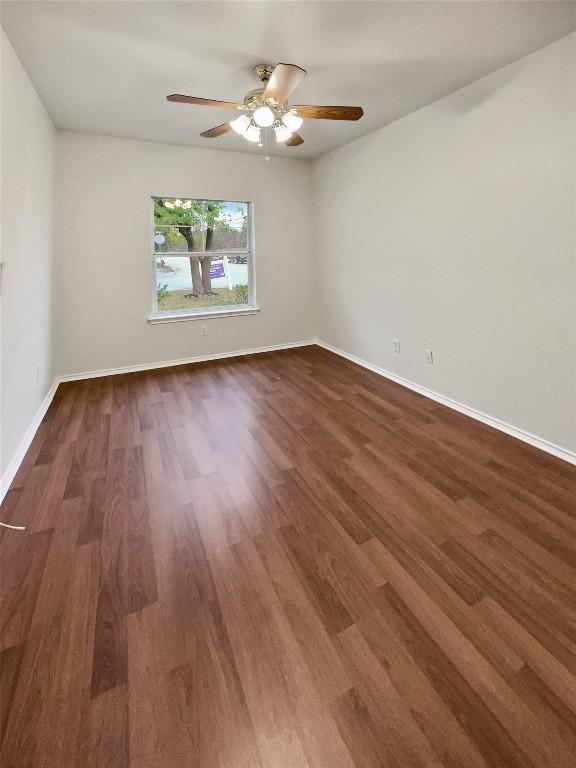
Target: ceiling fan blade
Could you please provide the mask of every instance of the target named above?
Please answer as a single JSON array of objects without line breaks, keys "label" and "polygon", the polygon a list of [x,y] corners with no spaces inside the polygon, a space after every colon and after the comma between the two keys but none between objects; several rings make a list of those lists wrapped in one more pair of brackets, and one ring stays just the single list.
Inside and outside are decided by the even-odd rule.
[{"label": "ceiling fan blade", "polygon": [[226,109],[241,109],[241,105],[231,102],[215,100],[178,94],[172,94],[166,97],[168,101],[214,107]]},{"label": "ceiling fan blade", "polygon": [[306,71],[296,65],[282,63],[278,63],[275,68],[267,84],[263,94],[263,98],[272,98],[278,101],[285,101],[289,96],[302,81],[306,75]]},{"label": "ceiling fan blade", "polygon": [[231,130],[230,122],[227,122],[205,131],[200,134],[202,137],[209,138],[215,138]]},{"label": "ceiling fan blade", "polygon": [[354,121],[359,119],[364,115],[362,107],[342,106],[334,106],[296,105],[292,108],[297,110],[297,114],[302,118],[315,119],[344,120],[349,120]]},{"label": "ceiling fan blade", "polygon": [[304,141],[302,137],[297,133],[293,133],[292,137],[285,142],[286,147],[287,146],[298,146],[304,143]]}]

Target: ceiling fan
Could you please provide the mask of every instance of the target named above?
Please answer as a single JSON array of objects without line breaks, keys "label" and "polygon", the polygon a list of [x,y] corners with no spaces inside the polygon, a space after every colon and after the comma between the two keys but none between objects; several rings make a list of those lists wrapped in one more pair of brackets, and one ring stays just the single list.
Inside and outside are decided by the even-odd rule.
[{"label": "ceiling fan", "polygon": [[261,144],[261,129],[273,128],[278,143],[284,142],[288,146],[298,146],[304,142],[298,131],[305,119],[345,120],[354,121],[362,117],[363,111],[362,107],[340,106],[288,105],[288,98],[306,76],[306,71],[294,64],[278,63],[275,67],[267,64],[258,65],[253,69],[263,85],[248,92],[241,104],[177,94],[167,96],[168,101],[186,103],[228,109],[240,110],[242,114],[238,117],[201,133],[204,138],[215,138],[232,130],[251,142]]}]

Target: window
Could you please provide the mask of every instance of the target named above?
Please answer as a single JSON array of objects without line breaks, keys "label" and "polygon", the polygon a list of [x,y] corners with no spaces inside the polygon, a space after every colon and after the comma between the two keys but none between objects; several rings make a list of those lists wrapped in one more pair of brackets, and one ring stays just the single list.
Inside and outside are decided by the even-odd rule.
[{"label": "window", "polygon": [[247,202],[153,197],[154,223],[152,248],[154,265],[153,304],[151,321],[179,320],[198,316],[235,314],[256,311],[253,266],[251,204]]}]

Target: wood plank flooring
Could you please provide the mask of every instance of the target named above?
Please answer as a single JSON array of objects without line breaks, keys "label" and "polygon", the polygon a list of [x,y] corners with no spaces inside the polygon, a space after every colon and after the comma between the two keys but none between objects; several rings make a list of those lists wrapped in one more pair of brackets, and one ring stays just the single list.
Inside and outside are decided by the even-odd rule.
[{"label": "wood plank flooring", "polygon": [[2,507],[2,519],[27,525],[27,533],[1,532],[2,602],[1,768],[572,768],[576,765],[576,469],[315,347],[61,385]]}]

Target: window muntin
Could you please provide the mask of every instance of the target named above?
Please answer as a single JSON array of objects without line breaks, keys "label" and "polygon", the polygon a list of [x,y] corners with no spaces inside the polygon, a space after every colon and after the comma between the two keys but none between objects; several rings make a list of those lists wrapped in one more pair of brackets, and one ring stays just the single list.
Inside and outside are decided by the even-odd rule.
[{"label": "window muntin", "polygon": [[153,294],[153,317],[172,315],[202,315],[254,309],[255,299],[254,295],[251,204],[247,202],[189,199],[163,197],[154,199],[153,264],[154,279]]}]

